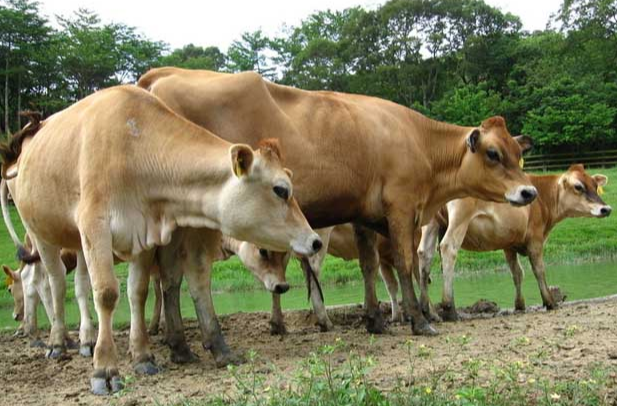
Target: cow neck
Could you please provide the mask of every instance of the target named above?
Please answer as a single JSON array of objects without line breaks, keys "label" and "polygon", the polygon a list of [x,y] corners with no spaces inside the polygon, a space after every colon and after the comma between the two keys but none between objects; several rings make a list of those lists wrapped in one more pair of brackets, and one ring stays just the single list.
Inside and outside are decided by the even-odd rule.
[{"label": "cow neck", "polygon": [[184,120],[184,125],[175,123],[163,132],[171,135],[150,150],[149,163],[145,169],[150,172],[144,176],[149,179],[150,202],[154,205],[159,206],[168,218],[173,218],[178,226],[204,227],[220,229],[218,200],[222,189],[233,180],[234,176],[231,170],[231,160],[229,150],[231,144],[217,137],[208,131]]},{"label": "cow neck", "polygon": [[420,123],[419,134],[421,134],[422,147],[431,166],[431,189],[429,195],[427,205],[439,207],[451,200],[467,196],[465,187],[458,175],[466,149],[465,137],[473,129],[436,121],[422,116]]},{"label": "cow neck", "polygon": [[[531,182],[538,191],[538,196],[532,205],[538,205],[542,216],[542,223],[544,227],[545,236],[554,226],[567,217],[566,211],[560,208],[559,199],[559,181],[560,175],[532,175],[528,175]],[[533,215],[533,206],[532,209],[530,217]]]},{"label": "cow neck", "polygon": [[222,248],[225,250],[230,252],[237,255],[240,249],[241,242],[240,241],[233,238],[227,236],[223,236],[222,239]]}]

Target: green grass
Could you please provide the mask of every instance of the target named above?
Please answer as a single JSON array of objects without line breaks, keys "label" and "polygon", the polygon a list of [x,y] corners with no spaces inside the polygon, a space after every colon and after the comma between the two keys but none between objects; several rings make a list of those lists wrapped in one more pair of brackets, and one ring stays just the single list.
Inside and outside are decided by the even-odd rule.
[{"label": "green grass", "polygon": [[[379,362],[375,356],[360,353],[340,340],[320,348],[301,362],[294,371],[281,371],[254,352],[249,352],[247,365],[227,368],[236,386],[203,399],[188,398],[175,401],[165,406],[217,406],[230,405],[280,406],[313,405],[331,406],[346,405],[415,406],[506,406],[532,405],[589,406],[613,404],[615,392],[614,365],[599,363],[582,368],[576,379],[566,376],[553,377],[538,360],[500,360],[480,356],[460,361],[456,352],[466,345],[467,336],[450,339],[451,350],[438,352],[452,361],[443,366],[435,363],[432,349],[423,345],[417,346],[409,339],[405,344],[408,359],[401,360],[401,365],[408,365],[407,370],[395,377],[395,381],[384,388],[376,386],[371,379],[371,371]],[[419,364],[430,365],[428,374],[417,370]],[[544,358],[552,350],[548,348],[535,356]],[[120,400],[124,394],[117,395]]]},{"label": "green grass", "polygon": [[[545,260],[547,264],[563,264],[583,262],[590,262],[617,257],[617,214],[605,219],[569,219],[558,225],[551,235],[545,250]],[[215,264],[213,274],[213,291],[245,291],[263,288],[248,271],[244,269],[239,260],[234,257],[227,261]],[[322,284],[329,285],[356,283],[362,281],[357,261],[345,261],[330,256],[326,259],[321,278]],[[476,253],[461,251],[458,256],[457,273],[502,270],[507,269],[502,252]],[[14,248],[5,227],[0,227],[0,262],[17,267]],[[6,289],[0,289],[0,328],[15,328],[16,324],[11,318],[12,299]],[[128,305],[125,294],[127,270],[126,263],[116,267],[123,294],[116,316],[119,323],[125,323],[129,320]],[[603,173],[609,177],[609,184],[605,189],[606,193],[603,197],[607,203],[615,205],[617,201],[617,187],[612,187],[611,179],[617,183],[617,168],[601,170],[593,170],[589,173]],[[73,278],[69,276],[67,295],[67,319],[71,325],[76,323],[78,313],[74,300]],[[286,277],[292,286],[304,286],[304,278],[297,260],[292,260]],[[23,231],[14,208],[12,216],[21,236]],[[433,265],[433,272],[439,272],[440,268],[438,255]],[[42,311],[39,319],[42,325],[46,325]],[[183,297],[188,297],[187,287],[183,286]]]}]

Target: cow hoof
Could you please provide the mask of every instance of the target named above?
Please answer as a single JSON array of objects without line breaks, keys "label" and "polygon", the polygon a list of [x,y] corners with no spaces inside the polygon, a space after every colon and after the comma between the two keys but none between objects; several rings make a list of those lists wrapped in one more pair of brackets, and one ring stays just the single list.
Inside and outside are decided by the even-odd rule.
[{"label": "cow hoof", "polygon": [[182,350],[172,350],[170,358],[171,362],[178,364],[184,364],[195,363],[199,361],[199,357],[188,348]]},{"label": "cow hoof", "polygon": [[95,371],[94,375],[91,379],[91,392],[95,395],[104,396],[121,391],[125,387],[122,378],[117,374],[117,369],[113,374],[113,376],[108,376],[112,374],[101,371],[97,372]]},{"label": "cow hoof", "polygon": [[334,326],[332,322],[328,319],[327,318],[325,322],[319,322],[317,323],[319,327],[321,332],[325,332],[332,331],[334,328]]},{"label": "cow hoof", "polygon": [[415,335],[430,336],[434,336],[438,335],[438,331],[434,328],[425,320],[424,320],[419,323],[413,323],[412,321],[412,334]]},{"label": "cow hoof", "polygon": [[134,371],[138,374],[145,375],[154,375],[159,373],[161,369],[157,366],[153,360],[149,360],[147,361],[137,363],[134,367]]},{"label": "cow hoof", "polygon": [[246,362],[243,356],[238,354],[230,353],[224,353],[226,354],[221,354],[215,357],[216,368],[221,368],[225,367],[229,365],[240,365]]},{"label": "cow hoof", "polygon": [[548,303],[544,304],[544,306],[548,311],[555,310],[559,307],[558,306],[556,303]]},{"label": "cow hoof", "polygon": [[30,347],[35,348],[45,348],[48,346],[40,339],[35,339],[30,342]]},{"label": "cow hoof", "polygon": [[453,305],[442,305],[442,311],[441,316],[443,320],[443,321],[450,322],[454,322],[459,320],[459,318],[456,309]]},{"label": "cow hoof", "polygon": [[65,348],[61,346],[54,346],[48,350],[46,356],[47,358],[54,359],[59,359],[63,356],[65,352]]},{"label": "cow hoof", "polygon": [[283,323],[278,323],[270,321],[270,334],[272,335],[276,335],[283,336],[287,334],[287,330],[285,324]]},{"label": "cow hoof", "polygon": [[23,329],[21,327],[14,332],[13,337],[18,338],[25,338],[27,335]]},{"label": "cow hoof", "polygon": [[104,378],[93,378],[95,377],[91,378],[91,390],[92,394],[99,396],[104,396],[109,395],[109,391],[106,379]]},{"label": "cow hoof", "polygon": [[65,344],[67,349],[74,350],[78,349],[79,347],[79,346],[76,341],[67,336],[65,339]]},{"label": "cow hoof", "polygon": [[79,354],[84,357],[93,357],[94,351],[94,346],[96,346],[92,343],[88,344],[84,344],[80,345]]},{"label": "cow hoof", "polygon": [[371,314],[366,315],[366,328],[368,333],[375,334],[383,334],[386,332],[386,328],[385,321],[381,312],[378,310]]}]

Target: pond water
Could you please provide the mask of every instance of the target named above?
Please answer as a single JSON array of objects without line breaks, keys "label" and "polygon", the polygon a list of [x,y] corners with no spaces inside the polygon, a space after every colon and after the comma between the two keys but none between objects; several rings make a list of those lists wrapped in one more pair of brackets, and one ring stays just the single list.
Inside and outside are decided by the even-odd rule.
[{"label": "pond water", "polygon": [[[567,296],[567,300],[574,300],[617,294],[617,262],[551,266],[547,267],[547,281],[549,285],[558,285]],[[460,273],[456,275],[454,288],[456,303],[458,307],[470,305],[482,298],[496,302],[501,308],[514,308],[515,289],[510,272],[482,272],[480,273]],[[218,293],[213,296],[218,315],[237,312],[269,311],[271,306],[271,295],[263,289],[245,292]],[[326,306],[345,304],[363,303],[363,285],[356,283],[338,286],[323,286]],[[281,297],[283,309],[310,309],[306,288],[294,287]],[[541,304],[541,298],[535,277],[529,269],[525,274],[523,290],[527,305]],[[442,282],[441,275],[433,274],[430,295],[434,303],[441,301]],[[378,296],[381,301],[390,301],[384,283],[379,279]],[[189,299],[182,302],[183,313],[190,317],[194,317],[193,305]]]},{"label": "pond water", "polygon": [[[549,285],[558,285],[567,296],[567,300],[575,300],[617,294],[617,262],[551,266],[547,267],[547,280]],[[458,307],[470,305],[480,299],[495,301],[501,308],[513,308],[515,292],[510,272],[484,272],[476,273],[458,273],[455,279],[455,299]],[[271,307],[271,294],[262,289],[258,289],[251,291],[214,293],[214,302],[218,315],[241,312],[269,311]],[[326,306],[363,303],[363,285],[358,283],[342,285],[323,286]],[[303,287],[294,287],[281,297],[283,310],[302,309],[310,309],[310,303],[307,298],[307,290]],[[523,290],[527,305],[540,304],[541,299],[535,278],[531,271],[526,270],[524,279]],[[128,324],[130,317],[126,295],[123,291],[114,319],[115,324]],[[193,303],[184,285],[181,305],[183,317],[195,318]],[[68,324],[75,326],[79,320],[78,308],[73,300],[67,298],[66,317]],[[430,288],[431,299],[435,304],[441,300],[441,275],[433,273],[433,282]],[[3,309],[0,318],[0,329],[14,329],[18,326],[10,317],[11,309]],[[378,280],[378,296],[381,301],[390,301],[383,282]],[[50,326],[41,305],[39,311],[39,322],[42,327]],[[147,305],[147,316],[150,317],[154,298],[151,292]]]}]

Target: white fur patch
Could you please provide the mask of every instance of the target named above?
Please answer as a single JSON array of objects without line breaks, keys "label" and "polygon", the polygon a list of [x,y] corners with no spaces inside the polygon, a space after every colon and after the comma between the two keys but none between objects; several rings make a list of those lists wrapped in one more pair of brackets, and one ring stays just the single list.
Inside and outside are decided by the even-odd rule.
[{"label": "white fur patch", "polygon": [[137,125],[136,119],[132,118],[128,120],[127,121],[127,125],[132,136],[137,137],[141,136],[140,135],[140,131]]}]

